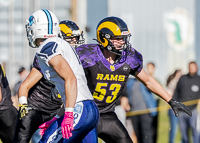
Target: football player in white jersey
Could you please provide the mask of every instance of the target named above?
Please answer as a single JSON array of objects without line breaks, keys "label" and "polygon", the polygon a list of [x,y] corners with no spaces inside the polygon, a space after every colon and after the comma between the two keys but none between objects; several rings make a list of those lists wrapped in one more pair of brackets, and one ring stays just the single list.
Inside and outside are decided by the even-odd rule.
[{"label": "football player in white jersey", "polygon": [[[99,116],[99,111],[87,86],[87,82],[82,66],[74,48],[71,47],[68,42],[58,37],[59,33],[60,33],[59,22],[55,14],[48,10],[42,9],[34,12],[30,17],[27,26],[26,24],[27,36],[28,40],[31,47],[39,47],[35,57],[39,63],[34,65],[36,69],[41,69],[40,72],[43,77],[53,84],[54,84],[62,99],[65,107],[65,112],[64,116],[60,117],[50,126],[54,126],[51,131],[47,130],[40,141],[41,142],[57,142],[61,140],[59,139],[64,139],[63,142],[73,142],[96,143],[98,142],[97,137],[96,127],[98,122]],[[21,104],[26,98],[21,98]],[[28,78],[25,80],[29,80],[29,76]],[[23,92],[22,90],[18,92]]]},{"label": "football player in white jersey", "polygon": [[[77,48],[76,47],[81,45],[85,43],[85,40],[83,36],[83,32],[76,23],[70,20],[62,20],[62,22],[61,20],[59,24],[60,30],[61,32],[59,36],[63,39],[67,41],[73,48]],[[39,126],[40,130],[40,134],[42,137],[44,133],[47,129],[55,120],[58,116],[57,114],[52,120],[46,122]],[[63,111],[62,109],[59,113],[59,117],[60,116],[65,113]]]}]

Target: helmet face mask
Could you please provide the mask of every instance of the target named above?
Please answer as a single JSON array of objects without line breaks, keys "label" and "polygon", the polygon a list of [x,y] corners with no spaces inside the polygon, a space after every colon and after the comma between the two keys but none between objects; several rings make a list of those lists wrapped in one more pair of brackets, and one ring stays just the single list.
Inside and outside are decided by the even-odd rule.
[{"label": "helmet face mask", "polygon": [[[102,46],[107,50],[118,55],[121,55],[123,50],[130,46],[129,40],[131,35],[125,22],[121,19],[117,17],[107,17],[103,19],[102,19],[99,23],[96,29],[97,35],[97,40],[101,46]],[[115,47],[111,40],[117,38],[122,38],[124,39],[124,43],[123,47],[119,49]]]},{"label": "helmet face mask", "polygon": [[33,30],[35,29],[35,25],[32,24],[36,22],[34,22],[35,20],[33,16],[30,16],[29,20],[26,21],[29,22],[25,25],[27,36],[27,38],[29,42],[29,46],[35,48],[36,46],[34,42],[35,42],[34,34]]},{"label": "helmet face mask", "polygon": [[27,36],[27,38],[29,42],[29,46],[30,46],[33,48],[37,48],[38,46],[37,44],[36,46],[35,40],[38,38],[44,39],[52,37],[57,37],[60,32],[59,23],[59,21],[55,15],[55,14],[48,10],[44,9],[40,10],[38,10],[33,13],[29,18],[30,19],[26,21],[29,22],[25,25]]},{"label": "helmet face mask", "polygon": [[85,40],[83,36],[83,31],[81,31],[77,24],[75,22],[68,20],[64,20],[62,21],[61,21],[59,25],[60,27],[61,33],[61,37],[66,40],[66,41],[70,43],[71,46],[75,48],[85,43]]}]

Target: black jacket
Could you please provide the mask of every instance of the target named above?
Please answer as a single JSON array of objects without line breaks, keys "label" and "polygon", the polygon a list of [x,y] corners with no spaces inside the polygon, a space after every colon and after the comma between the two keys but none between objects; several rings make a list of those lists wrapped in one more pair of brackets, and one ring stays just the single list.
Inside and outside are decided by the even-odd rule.
[{"label": "black jacket", "polygon": [[[199,99],[200,97],[200,76],[196,74],[193,76],[189,76],[191,75],[187,74],[182,76],[181,77],[178,82],[173,96],[174,99],[180,102],[184,102],[192,100]],[[193,109],[197,107],[197,104],[195,104],[190,106],[189,105],[190,109]]]}]

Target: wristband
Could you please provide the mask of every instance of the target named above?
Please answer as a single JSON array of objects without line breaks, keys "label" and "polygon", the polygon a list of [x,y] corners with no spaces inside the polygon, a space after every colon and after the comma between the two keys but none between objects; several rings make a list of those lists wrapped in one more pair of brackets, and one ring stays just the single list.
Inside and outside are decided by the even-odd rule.
[{"label": "wristband", "polygon": [[74,108],[72,107],[66,107],[65,110],[65,112],[73,112],[74,110]]},{"label": "wristband", "polygon": [[27,97],[25,96],[21,96],[19,99],[19,104],[27,104]]}]

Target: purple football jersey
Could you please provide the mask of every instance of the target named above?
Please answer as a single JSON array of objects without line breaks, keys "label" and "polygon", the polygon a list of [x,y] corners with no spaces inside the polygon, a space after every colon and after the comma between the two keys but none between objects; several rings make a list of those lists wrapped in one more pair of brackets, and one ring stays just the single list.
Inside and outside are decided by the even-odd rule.
[{"label": "purple football jersey", "polygon": [[87,80],[88,85],[91,92],[97,105],[98,105],[100,112],[100,113],[104,113],[112,111],[114,111],[115,106],[116,102],[125,86],[127,80],[130,74],[135,76],[135,72],[138,72],[142,70],[143,66],[143,59],[141,54],[134,49],[132,48],[128,48],[127,50],[123,51],[122,55],[119,61],[114,64],[110,64],[106,59],[103,54],[100,45],[94,44],[86,44],[88,45],[83,45],[79,46],[76,50],[79,56],[85,72]]}]

